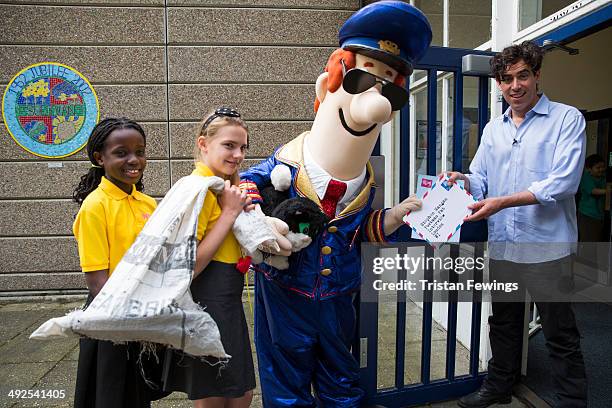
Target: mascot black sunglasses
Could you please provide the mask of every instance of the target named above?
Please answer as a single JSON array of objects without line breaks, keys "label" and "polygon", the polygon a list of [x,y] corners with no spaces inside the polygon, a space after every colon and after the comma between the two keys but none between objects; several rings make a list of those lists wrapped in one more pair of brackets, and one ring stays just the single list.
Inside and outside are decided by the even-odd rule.
[{"label": "mascot black sunglasses", "polygon": [[385,79],[358,68],[354,68],[347,71],[344,61],[341,60],[343,71],[343,80],[342,85],[345,91],[351,94],[358,94],[363,92],[379,83],[382,85],[381,92],[382,96],[388,99],[391,104],[393,111],[397,111],[405,105],[409,98],[409,94],[407,90]]}]

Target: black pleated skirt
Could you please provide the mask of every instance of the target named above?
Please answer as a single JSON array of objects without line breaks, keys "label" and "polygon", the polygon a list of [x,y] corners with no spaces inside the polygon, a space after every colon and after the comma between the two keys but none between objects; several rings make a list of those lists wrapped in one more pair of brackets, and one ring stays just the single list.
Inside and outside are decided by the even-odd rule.
[{"label": "black pleated skirt", "polygon": [[159,346],[156,352],[157,358],[153,355],[148,353],[141,354],[141,343],[135,342],[130,342],[123,344],[115,344],[111,342],[86,338],[82,338],[79,345],[80,349],[78,363],[74,403],[74,408],[105,408],[109,407],[124,408],[147,408],[151,406],[151,401],[160,399],[170,394],[161,390],[161,378],[165,351],[164,347]]},{"label": "black pleated skirt", "polygon": [[255,377],[250,340],[242,303],[242,293],[244,285],[244,275],[237,270],[234,264],[211,261],[202,273],[192,282],[191,291],[194,301],[204,307],[218,325],[225,352],[233,357],[223,366],[208,356],[205,361],[199,358],[195,358],[176,350],[167,350],[163,375],[164,390],[185,392],[190,400],[194,400],[211,397],[239,398],[249,391],[255,388]]}]

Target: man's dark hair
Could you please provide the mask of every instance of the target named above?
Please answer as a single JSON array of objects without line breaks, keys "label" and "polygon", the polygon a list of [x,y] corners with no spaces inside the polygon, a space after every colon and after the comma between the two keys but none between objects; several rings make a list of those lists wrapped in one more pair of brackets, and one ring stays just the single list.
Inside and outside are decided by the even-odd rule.
[{"label": "man's dark hair", "polygon": [[530,68],[534,74],[540,70],[544,54],[543,50],[535,43],[531,41],[525,41],[519,44],[512,45],[505,48],[491,59],[491,72],[497,81],[501,81],[503,75],[507,68],[522,59]]},{"label": "man's dark hair", "polygon": [[593,154],[589,156],[588,156],[585,161],[585,168],[589,169],[596,165],[600,163],[605,163],[604,159],[599,155],[597,154]]}]

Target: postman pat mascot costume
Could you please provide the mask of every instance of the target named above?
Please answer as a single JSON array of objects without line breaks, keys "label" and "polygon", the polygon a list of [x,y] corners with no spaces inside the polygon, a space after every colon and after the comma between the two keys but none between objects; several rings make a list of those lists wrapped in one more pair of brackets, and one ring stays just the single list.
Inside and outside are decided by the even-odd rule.
[{"label": "postman pat mascot costume", "polygon": [[361,284],[360,244],[364,241],[383,242],[391,240],[407,211],[418,208],[421,202],[411,197],[394,207],[382,210],[372,210],[371,205],[375,194],[374,175],[369,160],[381,129],[409,99],[403,85],[412,71],[412,64],[422,56],[430,44],[432,33],[427,19],[418,9],[399,1],[381,1],[360,9],[345,22],[339,33],[340,48],[333,52],[316,83],[315,119],[311,129],[279,148],[272,156],[241,174],[241,185],[256,202],[262,199],[258,191],[271,185],[271,171],[279,165],[287,167],[290,175],[289,197],[305,197],[313,201],[330,220],[307,247],[290,255],[288,269],[279,269],[264,263],[256,265],[256,292],[255,337],[264,407],[358,407],[363,394],[358,385],[358,365],[349,350],[355,334],[356,320],[353,299]]}]

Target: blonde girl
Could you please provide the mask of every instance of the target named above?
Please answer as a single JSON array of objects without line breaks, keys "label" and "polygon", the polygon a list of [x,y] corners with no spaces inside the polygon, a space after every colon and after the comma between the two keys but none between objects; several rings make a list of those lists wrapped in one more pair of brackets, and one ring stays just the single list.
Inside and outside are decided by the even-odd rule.
[{"label": "blonde girl", "polygon": [[248,407],[252,400],[255,378],[249,335],[242,305],[242,294],[245,276],[235,268],[241,255],[240,248],[231,230],[234,221],[242,210],[251,208],[250,199],[238,187],[239,177],[238,172],[240,165],[244,159],[248,143],[248,128],[238,112],[229,108],[222,107],[207,115],[197,128],[195,146],[195,168],[192,174],[204,177],[217,176],[224,179],[226,184],[223,192],[219,194],[208,192],[199,217],[197,235],[199,241],[191,290],[194,300],[206,308],[219,327],[222,342],[227,353],[232,356],[227,365],[221,369],[216,365],[173,351],[165,366],[164,383],[166,391],[184,391],[197,407]]}]

